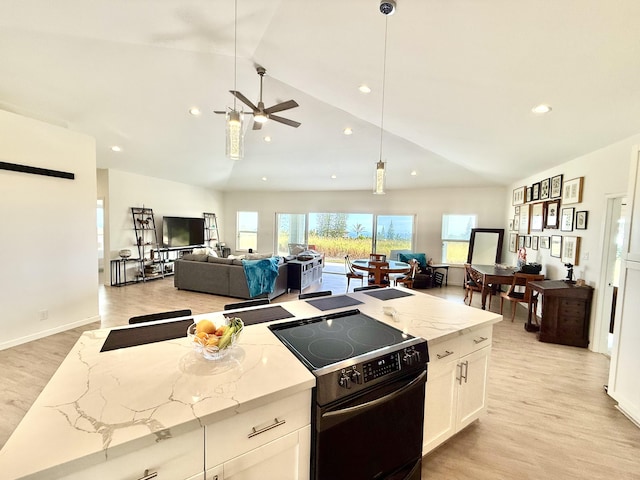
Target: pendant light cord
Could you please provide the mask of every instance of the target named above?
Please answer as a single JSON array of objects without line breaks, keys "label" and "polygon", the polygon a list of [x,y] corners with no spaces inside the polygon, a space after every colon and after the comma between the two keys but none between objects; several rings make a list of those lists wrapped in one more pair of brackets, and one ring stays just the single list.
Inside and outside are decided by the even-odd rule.
[{"label": "pendant light cord", "polygon": [[[237,91],[237,0],[235,0],[234,5],[234,91]],[[237,100],[234,94],[234,105],[233,110],[236,111],[236,102]]]},{"label": "pendant light cord", "polygon": [[385,89],[386,75],[387,46],[388,17],[385,15],[385,30],[384,45],[383,68],[382,91],[382,101],[381,116],[380,139],[380,161],[382,161],[383,151],[383,142],[384,120]]}]

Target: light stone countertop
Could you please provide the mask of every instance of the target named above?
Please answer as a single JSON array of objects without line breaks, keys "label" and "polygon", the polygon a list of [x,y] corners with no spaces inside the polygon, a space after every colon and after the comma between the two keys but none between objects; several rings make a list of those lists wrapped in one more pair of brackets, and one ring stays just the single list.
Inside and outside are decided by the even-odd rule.
[{"label": "light stone countertop", "polygon": [[[180,434],[311,388],[315,385],[315,378],[268,329],[266,323],[246,327],[231,354],[219,361],[207,361],[196,354],[187,338],[173,340],[103,352],[99,352],[110,330],[104,329],[84,332],[0,452],[0,478],[56,478],[64,464],[74,462],[91,465]],[[383,301],[361,292],[348,294],[364,302],[355,306],[322,312],[303,300],[278,304],[298,318],[307,318],[356,308],[407,333],[425,338],[431,345],[501,320],[500,315],[455,303],[415,291],[407,290],[415,295]],[[194,316],[195,321],[206,317],[216,322],[222,319],[222,312]],[[383,313],[383,306],[393,307],[397,313],[393,318]]]}]

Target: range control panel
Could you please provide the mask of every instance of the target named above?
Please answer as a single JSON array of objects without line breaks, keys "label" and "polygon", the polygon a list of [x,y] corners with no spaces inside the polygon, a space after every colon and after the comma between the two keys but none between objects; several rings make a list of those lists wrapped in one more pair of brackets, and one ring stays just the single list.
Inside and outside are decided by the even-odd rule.
[{"label": "range control panel", "polygon": [[369,382],[383,376],[400,370],[400,356],[397,352],[390,355],[376,359],[376,360],[366,363],[362,365],[364,380],[365,384]]}]

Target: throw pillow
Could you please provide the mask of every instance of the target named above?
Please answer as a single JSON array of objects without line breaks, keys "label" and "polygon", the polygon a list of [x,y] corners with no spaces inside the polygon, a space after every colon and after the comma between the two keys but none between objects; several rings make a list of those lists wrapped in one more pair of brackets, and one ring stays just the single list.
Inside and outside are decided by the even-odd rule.
[{"label": "throw pillow", "polygon": [[420,265],[421,269],[427,269],[427,259],[425,253],[399,253],[398,255],[399,261],[409,263],[412,259],[416,259]]}]

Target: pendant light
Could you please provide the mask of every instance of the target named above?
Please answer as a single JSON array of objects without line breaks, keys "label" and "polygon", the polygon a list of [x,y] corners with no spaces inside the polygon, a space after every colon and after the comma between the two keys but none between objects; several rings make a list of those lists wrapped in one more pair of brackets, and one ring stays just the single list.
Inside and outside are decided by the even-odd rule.
[{"label": "pendant light", "polygon": [[382,91],[381,123],[380,128],[380,154],[379,159],[376,164],[374,189],[373,193],[376,195],[385,195],[386,171],[386,163],[382,160],[383,156],[383,143],[384,121],[385,84],[386,78],[386,58],[387,48],[388,14],[381,7],[380,11],[385,15],[385,30],[384,45],[383,68]]},{"label": "pendant light", "polygon": [[[236,97],[234,96],[233,108],[228,110],[226,114],[226,131],[225,152],[228,157],[233,160],[239,160],[243,158],[244,154],[244,127],[243,122],[244,118],[242,107],[238,111],[237,106]],[[237,0],[235,0],[234,5],[234,91],[237,91],[236,85],[237,81]]]}]

